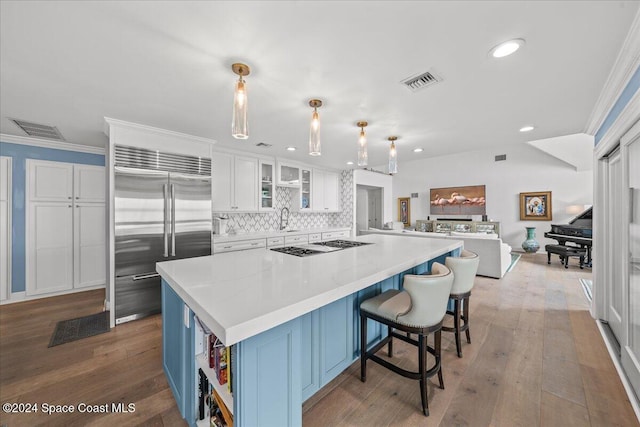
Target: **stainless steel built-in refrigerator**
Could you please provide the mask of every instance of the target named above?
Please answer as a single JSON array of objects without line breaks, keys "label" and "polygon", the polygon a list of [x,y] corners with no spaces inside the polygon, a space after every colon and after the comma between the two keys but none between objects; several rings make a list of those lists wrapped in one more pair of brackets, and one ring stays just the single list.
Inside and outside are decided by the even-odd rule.
[{"label": "stainless steel built-in refrigerator", "polygon": [[124,146],[115,146],[115,287],[114,304],[116,324],[138,319],[161,311],[160,277],[155,270],[155,262],[201,256],[211,255],[211,159],[159,152]]}]

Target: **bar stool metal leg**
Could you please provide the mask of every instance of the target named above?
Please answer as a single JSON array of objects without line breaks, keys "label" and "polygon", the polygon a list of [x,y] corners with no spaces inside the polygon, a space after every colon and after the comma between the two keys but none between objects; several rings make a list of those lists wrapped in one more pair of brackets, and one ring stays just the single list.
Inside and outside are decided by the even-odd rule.
[{"label": "bar stool metal leg", "polygon": [[361,314],[360,318],[361,326],[361,343],[360,347],[361,351],[360,359],[361,365],[361,381],[366,383],[366,364],[367,356],[366,358],[367,348],[367,318]]}]

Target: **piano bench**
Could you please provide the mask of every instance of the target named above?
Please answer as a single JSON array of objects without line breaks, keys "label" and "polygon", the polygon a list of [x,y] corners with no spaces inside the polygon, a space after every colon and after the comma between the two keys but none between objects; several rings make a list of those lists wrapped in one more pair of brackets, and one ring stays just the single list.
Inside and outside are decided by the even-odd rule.
[{"label": "piano bench", "polygon": [[549,244],[544,246],[547,253],[548,260],[548,264],[552,263],[551,262],[551,254],[555,254],[559,255],[561,263],[563,263],[566,269],[568,267],[568,263],[569,257],[579,257],[579,265],[580,269],[584,269],[584,263],[587,250],[583,248],[573,246],[559,245],[553,245]]}]

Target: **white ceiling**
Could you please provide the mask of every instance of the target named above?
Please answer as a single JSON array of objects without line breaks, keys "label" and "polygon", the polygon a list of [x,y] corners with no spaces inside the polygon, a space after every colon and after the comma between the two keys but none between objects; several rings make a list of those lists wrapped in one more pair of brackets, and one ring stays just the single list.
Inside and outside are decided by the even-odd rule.
[{"label": "white ceiling", "polygon": [[[368,119],[369,165],[385,164],[388,154],[388,136],[397,135],[399,162],[583,132],[640,3],[620,1],[543,1],[488,2],[352,1],[120,2],[4,1],[0,2],[0,133],[24,135],[7,117],[57,126],[68,142],[102,147],[107,139],[103,132],[104,116],[214,139],[221,146],[298,159],[312,164],[344,168],[348,160],[356,161],[358,129],[355,122]],[[230,67],[233,62],[244,62],[252,68],[248,77],[250,138],[235,141],[230,134],[234,76]],[[307,146],[310,114],[309,98],[321,98],[322,157],[308,157]],[[415,93],[399,84],[405,78],[431,69],[444,78],[443,82]],[[491,47],[516,36],[527,40],[525,47],[512,56],[497,60],[486,56]],[[537,129],[524,135],[517,130],[525,124],[534,124]],[[259,141],[274,145],[268,149],[254,147]],[[295,145],[299,150],[292,155],[283,148]],[[418,146],[426,150],[418,155],[410,150]]]}]

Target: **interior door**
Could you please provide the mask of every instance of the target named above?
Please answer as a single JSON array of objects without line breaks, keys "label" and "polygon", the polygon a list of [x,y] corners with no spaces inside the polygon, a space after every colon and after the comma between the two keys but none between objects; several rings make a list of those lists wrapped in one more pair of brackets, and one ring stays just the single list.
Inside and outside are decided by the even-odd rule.
[{"label": "interior door", "polygon": [[[629,306],[628,319],[625,319],[628,326],[628,343],[622,347],[621,358],[623,367],[635,391],[636,395],[640,395],[640,170],[638,166],[640,162],[640,125],[636,124],[629,133],[635,132],[630,138],[627,148],[628,191],[627,196],[629,200],[629,239],[628,276],[628,295],[627,299]],[[627,142],[623,137],[623,143]]]},{"label": "interior door", "polygon": [[607,237],[610,241],[610,250],[608,264],[610,271],[607,282],[607,318],[610,327],[619,343],[624,343],[623,315],[624,307],[624,300],[623,291],[625,278],[623,274],[626,257],[626,253],[619,243],[622,239],[624,231],[624,213],[620,208],[622,200],[623,183],[622,166],[620,149],[618,147],[608,158],[608,201],[607,205],[609,222]]},{"label": "interior door", "polygon": [[4,300],[8,298],[10,294],[10,289],[11,277],[10,273],[11,267],[11,241],[10,239],[12,226],[11,221],[11,196],[12,192],[11,183],[12,158],[4,156],[0,157],[0,300]]},{"label": "interior door", "polygon": [[171,217],[170,228],[170,256],[177,259],[208,255],[211,254],[212,211],[211,206],[211,179],[205,176],[187,175],[171,173],[170,178]]}]

